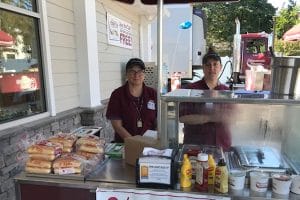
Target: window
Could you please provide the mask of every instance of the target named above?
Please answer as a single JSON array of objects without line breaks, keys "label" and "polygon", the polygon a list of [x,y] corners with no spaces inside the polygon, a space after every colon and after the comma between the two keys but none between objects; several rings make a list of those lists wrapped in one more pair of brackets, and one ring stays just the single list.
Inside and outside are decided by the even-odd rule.
[{"label": "window", "polygon": [[0,123],[4,123],[10,121],[38,114],[46,111],[46,106],[43,82],[43,77],[40,41],[39,32],[39,19],[37,13],[36,14],[37,8],[35,0],[0,0],[1,4],[0,5]]},{"label": "window", "polygon": [[264,39],[251,39],[246,42],[246,50],[248,54],[252,54],[265,53],[266,51],[266,44]]}]

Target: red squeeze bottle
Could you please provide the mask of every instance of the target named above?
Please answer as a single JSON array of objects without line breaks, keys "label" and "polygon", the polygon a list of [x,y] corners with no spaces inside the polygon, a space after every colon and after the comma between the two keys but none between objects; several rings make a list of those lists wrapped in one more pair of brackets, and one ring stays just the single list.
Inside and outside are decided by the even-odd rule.
[{"label": "red squeeze bottle", "polygon": [[195,188],[200,191],[207,192],[208,190],[208,167],[209,169],[208,160],[208,155],[204,153],[199,153],[197,157],[196,172]]}]

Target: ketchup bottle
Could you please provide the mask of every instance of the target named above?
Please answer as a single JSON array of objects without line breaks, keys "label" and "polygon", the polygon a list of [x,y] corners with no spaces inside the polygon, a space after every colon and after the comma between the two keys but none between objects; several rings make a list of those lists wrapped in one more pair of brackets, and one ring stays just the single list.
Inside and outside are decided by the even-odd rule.
[{"label": "ketchup bottle", "polygon": [[197,157],[196,172],[195,188],[200,191],[207,192],[208,190],[208,167],[209,169],[208,160],[208,155],[204,153],[199,153]]}]

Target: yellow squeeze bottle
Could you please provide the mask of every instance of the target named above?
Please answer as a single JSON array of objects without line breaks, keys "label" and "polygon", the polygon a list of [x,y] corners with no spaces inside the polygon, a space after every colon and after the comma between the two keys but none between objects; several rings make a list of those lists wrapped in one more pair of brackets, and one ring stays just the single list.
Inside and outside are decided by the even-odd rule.
[{"label": "yellow squeeze bottle", "polygon": [[208,167],[209,165],[208,170],[208,185],[214,185],[215,181],[215,174],[216,164],[212,154],[209,154],[208,157]]},{"label": "yellow squeeze bottle", "polygon": [[184,154],[183,163],[181,168],[180,181],[180,186],[183,188],[191,187],[192,170],[192,166],[187,154]]},{"label": "yellow squeeze bottle", "polygon": [[218,163],[218,164],[215,171],[215,190],[221,193],[228,193],[228,172],[226,164],[224,159],[222,157]]}]

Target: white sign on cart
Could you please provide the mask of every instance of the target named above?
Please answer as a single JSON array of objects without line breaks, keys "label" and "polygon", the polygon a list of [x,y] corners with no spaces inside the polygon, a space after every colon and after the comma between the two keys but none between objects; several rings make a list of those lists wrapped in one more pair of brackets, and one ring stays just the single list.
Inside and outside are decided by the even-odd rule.
[{"label": "white sign on cart", "polygon": [[208,195],[194,194],[174,192],[163,192],[148,190],[126,189],[113,189],[101,188],[97,188],[96,195],[96,200],[137,200],[141,199],[146,200],[188,200],[192,199],[197,200],[229,200],[232,199],[228,197],[214,196]]},{"label": "white sign on cart", "polygon": [[107,13],[107,32],[108,42],[109,44],[121,47],[126,48],[132,49],[132,28],[131,24],[124,21],[116,17],[111,15],[112,14]]}]

